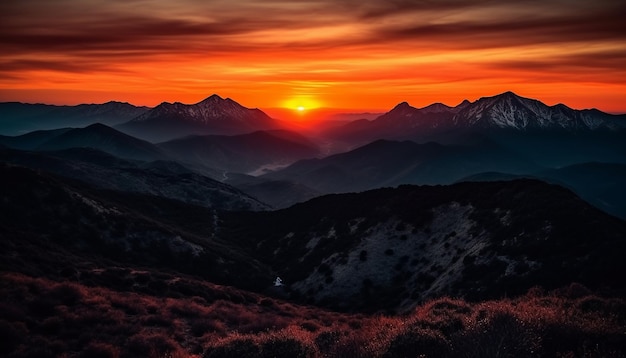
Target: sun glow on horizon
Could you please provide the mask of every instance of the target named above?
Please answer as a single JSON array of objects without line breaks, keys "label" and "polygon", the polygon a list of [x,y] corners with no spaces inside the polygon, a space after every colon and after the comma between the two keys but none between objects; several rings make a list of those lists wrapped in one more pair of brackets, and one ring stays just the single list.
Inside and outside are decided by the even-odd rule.
[{"label": "sun glow on horizon", "polygon": [[295,112],[300,115],[303,115],[308,112],[322,107],[322,103],[311,95],[306,95],[300,96],[293,97],[282,102],[281,107]]},{"label": "sun glow on horizon", "polygon": [[[556,0],[548,0],[527,7],[517,2],[486,2],[454,1],[442,7],[435,2],[387,1],[377,0],[347,7],[343,2],[320,0],[302,2],[249,0],[241,2],[183,0],[175,5],[156,0],[114,4],[73,0],[46,2],[25,0],[0,2],[4,16],[0,36],[4,51],[0,55],[0,102],[7,101],[69,105],[117,100],[138,105],[155,106],[162,102],[196,103],[213,92],[250,107],[285,109],[284,116],[310,121],[324,108],[381,108],[390,109],[404,100],[419,108],[438,101],[449,105],[510,91],[548,103],[563,103],[575,109],[594,108],[613,113],[626,113],[626,70],[624,66],[626,39],[623,29],[624,2],[580,0],[565,8]],[[63,17],[53,16],[58,13],[71,14]]]}]

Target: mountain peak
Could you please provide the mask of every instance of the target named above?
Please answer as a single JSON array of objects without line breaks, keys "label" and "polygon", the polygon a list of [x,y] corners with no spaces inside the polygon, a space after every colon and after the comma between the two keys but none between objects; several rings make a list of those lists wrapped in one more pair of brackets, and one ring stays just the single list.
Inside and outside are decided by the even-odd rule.
[{"label": "mountain peak", "polygon": [[521,97],[512,91],[506,91],[502,93],[495,96],[493,97]]},{"label": "mountain peak", "polygon": [[392,110],[403,109],[411,109],[414,108],[407,103],[409,102],[404,101],[395,106]]},{"label": "mountain peak", "polygon": [[212,94],[212,95],[197,103],[197,104],[206,103],[217,103],[225,101],[225,99],[220,96],[216,94]]},{"label": "mountain peak", "polygon": [[[165,141],[189,135],[214,134],[239,134],[259,130],[269,129],[278,127],[274,120],[258,109],[250,109],[229,98],[225,99],[216,94],[214,94],[197,103],[193,104],[173,103],[163,103],[142,115],[127,123],[125,130],[138,137],[153,141]],[[150,123],[149,128],[136,129]]]},{"label": "mountain peak", "polygon": [[434,113],[449,112],[452,108],[440,102],[436,102],[425,107],[421,108],[421,111],[428,113]]}]

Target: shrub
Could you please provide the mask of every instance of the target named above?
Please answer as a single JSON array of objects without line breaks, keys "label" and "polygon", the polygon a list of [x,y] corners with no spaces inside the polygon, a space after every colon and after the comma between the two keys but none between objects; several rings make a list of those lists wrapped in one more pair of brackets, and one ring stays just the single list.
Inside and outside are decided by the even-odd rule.
[{"label": "shrub", "polygon": [[391,342],[387,351],[383,356],[388,358],[439,357],[444,357],[449,356],[451,352],[451,348],[450,344],[443,335],[439,332],[427,329],[418,329],[414,328],[396,336]]},{"label": "shrub", "polygon": [[250,338],[242,338],[240,339],[234,339],[230,340],[225,343],[207,350],[204,355],[204,358],[238,358],[247,357],[254,358],[261,357],[260,347]]},{"label": "shrub", "polygon": [[300,327],[307,331],[311,332],[315,332],[319,330],[320,328],[319,324],[314,321],[310,320],[306,320],[300,324]]},{"label": "shrub", "polygon": [[50,291],[49,295],[60,303],[68,306],[72,306],[79,302],[83,298],[83,294],[79,286],[72,284],[58,284]]},{"label": "shrub", "polygon": [[291,337],[286,337],[281,335],[273,337],[262,343],[262,357],[282,357],[305,358],[315,357],[315,350],[310,345]]},{"label": "shrub", "polygon": [[320,352],[326,357],[330,351],[337,345],[341,337],[341,333],[335,330],[325,330],[317,335],[314,340],[315,344]]},{"label": "shrub", "polygon": [[477,324],[467,331],[460,332],[453,337],[455,345],[462,351],[473,357],[530,357],[535,355],[541,344],[541,338],[534,330],[510,312],[496,308],[487,312],[487,316],[484,320],[479,320]]},{"label": "shrub", "polygon": [[177,343],[166,335],[158,333],[138,333],[129,338],[126,344],[126,348],[130,356],[153,357],[162,357],[172,355],[178,352],[179,348]]},{"label": "shrub", "polygon": [[81,352],[81,357],[86,358],[115,358],[119,357],[120,353],[118,348],[111,345],[111,344],[99,342],[93,342],[88,344],[86,348]]}]

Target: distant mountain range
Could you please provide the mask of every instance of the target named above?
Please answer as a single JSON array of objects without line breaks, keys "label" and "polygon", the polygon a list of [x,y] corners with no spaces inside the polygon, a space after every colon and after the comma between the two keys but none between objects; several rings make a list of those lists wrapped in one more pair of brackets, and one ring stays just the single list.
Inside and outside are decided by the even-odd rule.
[{"label": "distant mountain range", "polygon": [[234,172],[245,173],[257,170],[262,173],[262,168],[267,165],[270,170],[276,166],[290,164],[302,158],[309,158],[319,156],[319,147],[303,136],[293,132],[282,130],[270,130],[268,131],[258,131],[246,134],[228,136],[224,135],[190,136],[158,144],[160,148],[174,158],[182,162],[195,164],[227,172]]},{"label": "distant mountain range", "polygon": [[474,102],[464,101],[453,108],[440,103],[436,103],[420,109],[412,107],[406,102],[400,103],[390,111],[373,120],[360,120],[329,130],[326,134],[331,137],[352,142],[367,142],[377,139],[429,139],[454,131],[474,131],[505,130],[521,132],[552,131],[582,132],[603,130],[610,131],[626,131],[626,115],[612,115],[594,109],[586,110],[574,110],[562,104],[548,106],[537,100],[521,97],[509,91],[492,97],[483,97]]},{"label": "distant mountain range", "polygon": [[31,151],[56,151],[77,148],[92,148],[121,158],[145,161],[176,160],[204,173],[209,173],[219,179],[224,179],[225,172],[249,172],[257,170],[262,173],[264,168],[272,169],[278,166],[284,166],[302,158],[316,157],[320,153],[317,145],[305,137],[296,133],[283,130],[261,131],[246,134],[229,136],[223,135],[191,136],[162,143],[154,144],[128,135],[105,125],[97,123],[83,128],[67,128],[55,130],[37,131],[18,136],[0,136],[0,144],[15,149]]},{"label": "distant mountain range", "polygon": [[[175,161],[195,172],[238,187],[261,200],[276,207],[285,207],[320,194],[359,191],[404,184],[448,184],[484,173],[497,173],[504,176],[520,176],[567,181],[555,174],[541,177],[538,173],[586,163],[626,164],[626,115],[611,115],[595,110],[574,110],[564,105],[547,106],[539,101],[518,96],[510,91],[491,97],[485,97],[472,102],[466,100],[453,108],[437,102],[418,110],[404,101],[374,120],[360,119],[341,125],[334,124],[316,138],[278,128],[283,124],[259,110],[246,108],[232,100],[213,95],[196,104],[163,103],[153,109],[114,102],[98,105],[56,106],[1,103],[0,131],[4,123],[47,127],[55,123],[63,124],[62,128],[36,131],[17,136],[0,136],[0,144],[14,149],[30,151],[60,151],[77,148],[92,148],[126,160],[155,161]],[[622,216],[621,204],[604,194],[602,201],[594,194],[594,203]],[[106,120],[116,124],[114,128],[100,123],[91,123],[106,114],[118,116]],[[78,123],[85,124],[80,128],[68,128]],[[581,193],[579,185],[572,188]]]},{"label": "distant mountain range", "polygon": [[83,104],[75,106],[60,106],[41,104],[29,104],[14,102],[0,103],[0,134],[14,136],[38,130],[44,130],[71,127],[82,127],[97,123],[101,123],[112,126],[124,123],[148,111],[149,107],[139,107],[127,103],[111,101],[103,104]]},{"label": "distant mountain range", "polygon": [[402,184],[449,184],[472,173],[488,171],[498,171],[510,173],[525,173],[537,171],[542,167],[529,160],[493,142],[487,140],[471,145],[442,145],[435,142],[420,144],[410,141],[399,141],[379,140],[348,152],[334,155],[320,159],[306,159],[261,177],[276,180],[286,180],[300,183],[324,193],[331,193],[359,191]]},{"label": "distant mountain range", "polygon": [[190,135],[209,134],[241,134],[260,130],[277,129],[282,126],[259,109],[249,109],[228,98],[224,99],[217,95],[213,95],[198,103],[189,105],[180,103],[169,103],[165,102],[126,123],[119,125],[119,129],[134,136],[155,142],[165,141]]}]

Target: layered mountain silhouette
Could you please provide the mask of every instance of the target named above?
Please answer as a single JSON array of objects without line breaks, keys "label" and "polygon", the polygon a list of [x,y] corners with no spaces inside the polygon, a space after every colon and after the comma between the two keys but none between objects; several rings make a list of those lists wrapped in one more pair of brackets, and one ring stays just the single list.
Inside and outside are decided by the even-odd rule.
[{"label": "layered mountain silhouette", "polygon": [[583,163],[552,169],[546,169],[536,172],[519,175],[497,172],[489,172],[474,174],[459,181],[503,181],[524,178],[533,178],[556,184],[570,189],[586,201],[608,213],[626,220],[626,188],[623,184],[626,180],[626,165],[617,163],[604,163],[593,162],[589,163]]},{"label": "layered mountain silhouette", "polygon": [[267,174],[263,178],[298,182],[324,193],[333,193],[365,190],[379,187],[394,186],[401,184],[449,184],[473,173],[488,171],[498,171],[512,173],[524,173],[538,171],[541,167],[520,155],[487,140],[471,145],[459,146],[434,143],[418,144],[411,141],[399,141],[379,140],[354,150],[320,159],[312,159],[299,161],[283,169]]},{"label": "layered mountain silhouette", "polygon": [[264,166],[288,165],[302,158],[316,157],[320,153],[317,145],[297,133],[281,130],[273,131],[258,131],[246,134],[229,136],[210,135],[206,136],[190,136],[158,144],[158,146],[172,157],[182,162],[192,163],[227,172],[236,172],[245,173],[258,170]]},{"label": "layered mountain silhouette", "polygon": [[37,130],[44,130],[68,127],[83,127],[97,122],[112,126],[126,122],[146,112],[150,108],[134,106],[128,103],[111,101],[103,104],[83,104],[75,106],[58,106],[42,104],[28,104],[16,102],[10,102],[0,103],[0,134],[14,136]]},{"label": "layered mountain silhouette", "polygon": [[167,161],[138,162],[122,159],[91,148],[74,148],[57,151],[36,152],[20,151],[0,147],[0,159],[5,162],[51,173],[56,175],[81,181],[97,188],[132,193],[137,193],[178,200],[186,203],[219,210],[269,210],[268,205],[231,186],[197,173],[175,162]]},{"label": "layered mountain silhouette", "polygon": [[492,97],[483,97],[474,102],[464,101],[453,108],[440,103],[436,103],[420,109],[412,107],[406,102],[400,103],[390,111],[371,121],[357,121],[329,131],[326,135],[351,142],[366,142],[377,139],[430,139],[454,131],[499,131],[506,130],[516,132],[533,133],[537,131],[565,131],[569,133],[595,131],[626,131],[626,115],[611,115],[595,109],[585,110],[574,110],[562,104],[548,106],[537,100],[521,97],[509,91]]},{"label": "layered mountain silhouette", "polygon": [[99,150],[121,158],[149,161],[166,159],[166,156],[162,150],[150,143],[125,134],[103,124],[98,123],[82,128],[68,128],[45,131],[38,131],[14,137],[4,136],[0,137],[0,143],[11,148],[26,150],[53,151],[74,148],[90,148]]},{"label": "layered mountain silhouette", "polygon": [[213,95],[195,104],[169,103],[165,102],[128,122],[119,126],[119,129],[134,136],[154,142],[161,142],[189,135],[206,134],[241,134],[261,130],[276,129],[280,127],[279,123],[258,109],[250,109],[242,106],[230,98],[224,99],[217,95]]}]

